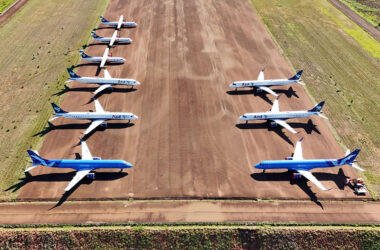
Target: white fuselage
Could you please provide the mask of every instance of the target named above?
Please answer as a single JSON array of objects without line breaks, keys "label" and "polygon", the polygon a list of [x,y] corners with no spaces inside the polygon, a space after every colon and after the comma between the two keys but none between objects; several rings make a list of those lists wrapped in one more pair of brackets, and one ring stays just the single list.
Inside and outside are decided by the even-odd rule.
[{"label": "white fuselage", "polygon": [[105,84],[118,85],[123,85],[136,86],[141,84],[137,81],[133,79],[117,78],[108,78],[90,77],[71,77],[70,80],[77,81],[90,84],[97,84],[101,85]]},{"label": "white fuselage", "polygon": [[[128,38],[116,37],[114,43],[132,43],[132,39],[130,38]],[[97,37],[93,39],[101,42],[111,42],[112,38],[113,37]]]},{"label": "white fuselage", "polygon": [[77,119],[96,120],[137,120],[138,116],[134,115],[133,113],[125,112],[106,112],[102,113],[94,112],[69,112],[65,113],[58,113],[54,116],[59,117],[61,117],[73,119]]},{"label": "white fuselage", "polygon": [[[121,27],[130,28],[136,28],[137,26],[138,25],[134,22],[122,22],[122,23]],[[116,26],[118,26],[119,22],[101,22],[105,25]]]},{"label": "white fuselage", "polygon": [[277,113],[271,112],[251,113],[247,113],[242,116],[238,117],[240,121],[261,120],[269,120],[278,119],[283,120],[295,118],[301,118],[310,116],[314,115],[318,115],[318,112],[304,111],[286,111],[282,112],[275,112]]},{"label": "white fuselage", "polygon": [[[109,63],[124,63],[125,61],[125,59],[121,57],[107,57],[106,62]],[[90,62],[100,62],[102,61],[102,57],[82,57],[82,59]]]},{"label": "white fuselage", "polygon": [[299,80],[279,79],[275,79],[277,80],[264,80],[260,81],[256,80],[248,81],[236,81],[229,85],[230,88],[234,88],[253,87],[257,87],[278,86],[290,84],[294,82],[299,82]]}]

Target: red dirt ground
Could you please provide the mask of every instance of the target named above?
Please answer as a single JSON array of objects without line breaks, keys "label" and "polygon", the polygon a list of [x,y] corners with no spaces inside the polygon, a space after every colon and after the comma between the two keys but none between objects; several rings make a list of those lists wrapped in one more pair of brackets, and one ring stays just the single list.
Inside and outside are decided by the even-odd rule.
[{"label": "red dirt ground", "polygon": [[[93,155],[108,159],[123,159],[132,163],[134,167],[128,170],[127,176],[115,173],[96,174],[98,179],[91,183],[85,182],[70,194],[68,199],[123,199],[131,197],[138,199],[161,198],[250,198],[273,199],[316,199],[314,192],[321,199],[356,199],[351,188],[342,188],[343,176],[357,177],[356,171],[345,165],[338,174],[339,168],[321,169],[313,171],[326,187],[333,187],[332,191],[322,192],[312,184],[300,182],[291,183],[287,174],[270,171],[264,176],[251,167],[258,162],[267,159],[281,159],[292,154],[295,142],[301,137],[305,137],[303,144],[305,158],[328,158],[343,157],[344,153],[322,119],[313,116],[311,126],[306,126],[308,119],[292,120],[288,122],[301,133],[294,135],[278,128],[268,130],[267,125],[253,125],[239,127],[237,119],[243,113],[270,110],[273,96],[255,96],[252,91],[230,92],[228,85],[235,80],[256,79],[261,68],[266,67],[266,78],[286,78],[295,74],[282,56],[264,26],[248,1],[221,1],[215,0],[175,1],[121,0],[111,2],[105,14],[105,18],[117,20],[121,13],[129,20],[137,21],[138,29],[124,29],[119,33],[123,36],[130,36],[134,42],[130,45],[118,46],[110,50],[114,56],[124,56],[127,61],[124,65],[107,67],[113,77],[135,78],[142,83],[137,90],[130,92],[120,86],[112,93],[103,95],[98,99],[106,111],[126,111],[136,113],[141,118],[132,126],[114,125],[104,131],[97,131],[86,140]],[[25,181],[18,197],[21,200],[59,199],[72,176],[61,169],[39,167],[30,172],[34,176]],[[53,122],[57,127],[48,133],[40,151],[41,156],[48,158],[75,158],[74,153],[80,153],[80,146],[75,146],[88,123],[59,119]],[[86,111],[95,108],[93,103],[88,103],[95,88],[79,83],[71,83],[62,105],[63,109],[70,111]],[[280,110],[295,110],[310,109],[313,105],[301,85],[292,85],[293,89],[299,97],[286,95],[289,86],[274,89],[282,89],[284,93],[280,99]],[[82,66],[75,70],[82,76],[95,76],[97,66]],[[85,51],[90,55],[102,56],[106,45],[91,45]],[[99,29],[97,34],[111,36],[113,29]]]}]

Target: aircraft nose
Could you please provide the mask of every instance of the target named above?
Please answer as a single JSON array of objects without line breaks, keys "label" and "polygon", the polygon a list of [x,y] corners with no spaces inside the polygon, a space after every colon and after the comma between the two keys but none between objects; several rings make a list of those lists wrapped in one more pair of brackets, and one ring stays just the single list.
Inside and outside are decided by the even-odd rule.
[{"label": "aircraft nose", "polygon": [[255,165],[254,168],[260,168],[260,163],[259,163]]},{"label": "aircraft nose", "polygon": [[133,115],[134,120],[137,120],[138,118],[138,116],[137,115]]},{"label": "aircraft nose", "polygon": [[130,168],[134,166],[130,163],[128,162],[125,162],[125,164],[126,168]]},{"label": "aircraft nose", "polygon": [[140,85],[140,82],[136,81],[135,80],[135,85]]}]

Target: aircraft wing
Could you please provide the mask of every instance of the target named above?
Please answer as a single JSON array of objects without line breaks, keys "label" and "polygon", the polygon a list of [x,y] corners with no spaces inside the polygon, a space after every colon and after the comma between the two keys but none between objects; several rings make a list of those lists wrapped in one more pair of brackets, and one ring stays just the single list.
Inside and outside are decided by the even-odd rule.
[{"label": "aircraft wing", "polygon": [[111,46],[109,47],[113,46],[114,43],[116,39],[117,35],[117,29],[112,36],[109,46]]},{"label": "aircraft wing", "polygon": [[77,171],[76,174],[65,189],[66,192],[70,190],[84,178],[87,174],[91,172],[91,170],[80,170],[82,171]]},{"label": "aircraft wing", "polygon": [[101,119],[103,120],[94,120],[84,133],[84,135],[86,135],[93,131],[95,129],[101,124],[107,120]]},{"label": "aircraft wing", "polygon": [[275,119],[271,120],[275,122],[276,122],[276,123],[285,128],[294,134],[298,133],[289,125],[284,121],[283,120]]},{"label": "aircraft wing", "polygon": [[297,170],[298,174],[299,173],[314,184],[319,188],[324,191],[328,191],[330,189],[325,188],[312,174],[311,172],[304,170]]},{"label": "aircraft wing", "polygon": [[94,100],[95,104],[95,108],[97,113],[105,113],[105,112],[98,100]]},{"label": "aircraft wing", "polygon": [[301,138],[297,143],[295,147],[295,150],[293,154],[293,160],[303,160],[302,146],[302,142],[303,138]]},{"label": "aircraft wing", "polygon": [[261,70],[260,72],[257,80],[260,81],[264,81],[264,70]]},{"label": "aircraft wing", "polygon": [[101,61],[100,68],[103,68],[107,60],[109,52],[109,47],[106,48]]},{"label": "aircraft wing", "polygon": [[278,111],[279,113],[279,107],[278,98],[276,98],[273,103],[271,110],[271,112],[277,113]]},{"label": "aircraft wing", "polygon": [[272,90],[270,88],[261,86],[262,87],[257,87],[260,89],[277,97],[278,97],[278,94],[276,93]]},{"label": "aircraft wing", "polygon": [[85,160],[93,160],[93,158],[87,145],[86,142],[82,141],[81,140],[82,152],[82,159]]},{"label": "aircraft wing", "polygon": [[95,96],[99,93],[103,91],[108,88],[110,88],[113,86],[110,84],[104,84],[102,85],[95,91],[93,93]]},{"label": "aircraft wing", "polygon": [[120,29],[123,22],[123,15],[121,15],[117,26],[117,29]]},{"label": "aircraft wing", "polygon": [[104,78],[108,79],[112,79],[111,75],[110,74],[106,68],[104,70]]}]

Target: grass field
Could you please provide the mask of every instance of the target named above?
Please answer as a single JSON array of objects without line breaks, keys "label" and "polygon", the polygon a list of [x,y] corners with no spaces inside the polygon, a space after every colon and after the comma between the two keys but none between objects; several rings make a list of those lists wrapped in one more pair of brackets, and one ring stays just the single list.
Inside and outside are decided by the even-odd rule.
[{"label": "grass field", "polygon": [[58,228],[46,228],[0,229],[0,248],[26,248],[39,249],[62,248],[117,249],[121,248],[146,249],[273,249],[378,249],[380,245],[380,229],[375,227],[356,227],[302,226],[289,227],[283,226],[239,226],[228,225],[222,226],[218,225],[212,226],[189,226],[185,225],[179,226],[166,225],[158,226],[146,226],[137,225],[133,226],[77,227],[69,226]]},{"label": "grass field", "polygon": [[366,172],[360,174],[365,178],[374,198],[380,198],[380,130],[378,126],[380,114],[380,105],[378,101],[380,96],[380,62],[379,58],[380,44],[334,7],[326,0],[275,0],[259,1],[251,0],[253,5],[281,49],[284,56],[288,59],[295,69],[305,69],[303,79],[307,84],[306,89],[316,101],[325,100],[326,106],[325,111],[327,115],[339,142],[351,149],[359,148],[362,150],[358,158],[359,164],[365,168]]},{"label": "grass field", "polygon": [[339,0],[346,5],[361,16],[363,18],[374,26],[380,29],[380,1],[372,0]]},{"label": "grass field", "polygon": [[50,104],[51,101],[59,101],[55,93],[62,89],[64,82],[67,78],[66,68],[78,62],[79,58],[78,50],[89,40],[91,29],[97,25],[99,15],[105,11],[108,1],[96,0],[91,1],[79,0],[56,1],[50,0],[45,1],[31,0],[4,25],[0,29],[0,72],[1,78],[0,89],[0,199],[11,199],[16,197],[16,193],[12,193],[4,190],[16,183],[18,178],[23,175],[23,169],[27,166],[28,158],[26,150],[31,148],[36,149],[42,141],[42,137],[35,135],[47,125],[47,121],[52,112]]},{"label": "grass field", "polygon": [[5,10],[17,0],[0,0],[0,13],[1,13]]}]

